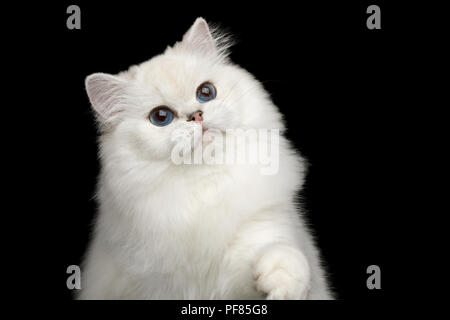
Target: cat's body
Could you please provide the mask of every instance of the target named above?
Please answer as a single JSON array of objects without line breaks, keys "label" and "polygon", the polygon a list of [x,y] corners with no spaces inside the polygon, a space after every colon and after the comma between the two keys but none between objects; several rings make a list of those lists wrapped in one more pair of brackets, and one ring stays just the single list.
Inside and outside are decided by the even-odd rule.
[{"label": "cat's body", "polygon": [[[284,137],[280,136],[278,173],[270,175],[261,174],[261,165],[250,164],[212,165],[183,164],[177,165],[170,161],[170,151],[173,145],[168,134],[170,127],[192,129],[197,123],[186,121],[184,117],[202,109],[203,125],[209,128],[283,128],[281,116],[259,83],[244,70],[220,58],[219,52],[206,41],[212,41],[205,21],[199,18],[181,42],[161,55],[118,76],[94,75],[87,79],[87,87],[91,102],[106,124],[99,140],[102,166],[98,189],[99,212],[92,242],[82,269],[82,289],[78,298],[87,299],[263,299],[332,299],[319,258],[319,253],[304,222],[295,200],[304,178],[304,166],[302,158],[292,149]],[[176,110],[177,118],[166,127],[158,127],[149,122],[147,115],[151,108],[160,105],[168,105]],[[208,80],[217,86],[217,99],[200,105],[192,92],[202,82]]]}]

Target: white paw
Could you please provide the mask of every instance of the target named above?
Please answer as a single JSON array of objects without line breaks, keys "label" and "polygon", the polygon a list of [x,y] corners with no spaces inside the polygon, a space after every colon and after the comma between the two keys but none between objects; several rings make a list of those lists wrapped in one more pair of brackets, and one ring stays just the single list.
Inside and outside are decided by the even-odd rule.
[{"label": "white paw", "polygon": [[266,294],[268,299],[275,300],[287,300],[306,299],[307,297],[310,285],[310,273],[309,266],[305,257],[300,250],[288,246],[280,245],[272,245],[262,251],[262,254],[256,262],[254,269],[254,274],[256,281],[256,286],[257,290]]}]

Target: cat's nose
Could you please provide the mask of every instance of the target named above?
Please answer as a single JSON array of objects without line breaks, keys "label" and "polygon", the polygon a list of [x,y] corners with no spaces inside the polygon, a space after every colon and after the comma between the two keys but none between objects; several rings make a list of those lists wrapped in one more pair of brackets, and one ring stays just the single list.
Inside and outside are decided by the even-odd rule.
[{"label": "cat's nose", "polygon": [[203,112],[201,111],[197,111],[195,112],[191,115],[190,116],[188,121],[202,122],[203,120],[202,116]]}]

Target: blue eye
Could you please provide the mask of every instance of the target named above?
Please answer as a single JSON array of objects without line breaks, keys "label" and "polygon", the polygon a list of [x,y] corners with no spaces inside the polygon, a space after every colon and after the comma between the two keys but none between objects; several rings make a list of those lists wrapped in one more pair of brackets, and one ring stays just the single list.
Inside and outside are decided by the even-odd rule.
[{"label": "blue eye", "polygon": [[157,126],[165,126],[171,123],[174,117],[174,113],[167,107],[165,106],[161,106],[152,110],[150,114],[149,118],[151,122],[152,123]]},{"label": "blue eye", "polygon": [[216,96],[216,89],[213,84],[209,83],[210,82],[205,82],[200,85],[197,89],[197,100],[202,103],[207,102],[214,99]]}]

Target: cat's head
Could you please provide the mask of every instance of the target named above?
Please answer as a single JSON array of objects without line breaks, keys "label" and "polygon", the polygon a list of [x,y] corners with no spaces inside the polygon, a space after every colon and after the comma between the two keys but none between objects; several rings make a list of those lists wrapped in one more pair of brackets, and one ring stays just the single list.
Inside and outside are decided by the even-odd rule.
[{"label": "cat's head", "polygon": [[258,81],[243,69],[231,63],[227,57],[229,42],[226,37],[211,29],[203,18],[198,18],[183,37],[182,41],[178,42],[172,47],[168,47],[164,53],[117,75],[96,73],[86,77],[86,88],[91,103],[96,113],[100,129],[108,141],[127,151],[135,152],[139,158],[152,160],[161,159],[169,159],[174,144],[173,137],[178,130],[192,134],[195,128],[226,130],[240,128],[282,128],[281,116]]}]

